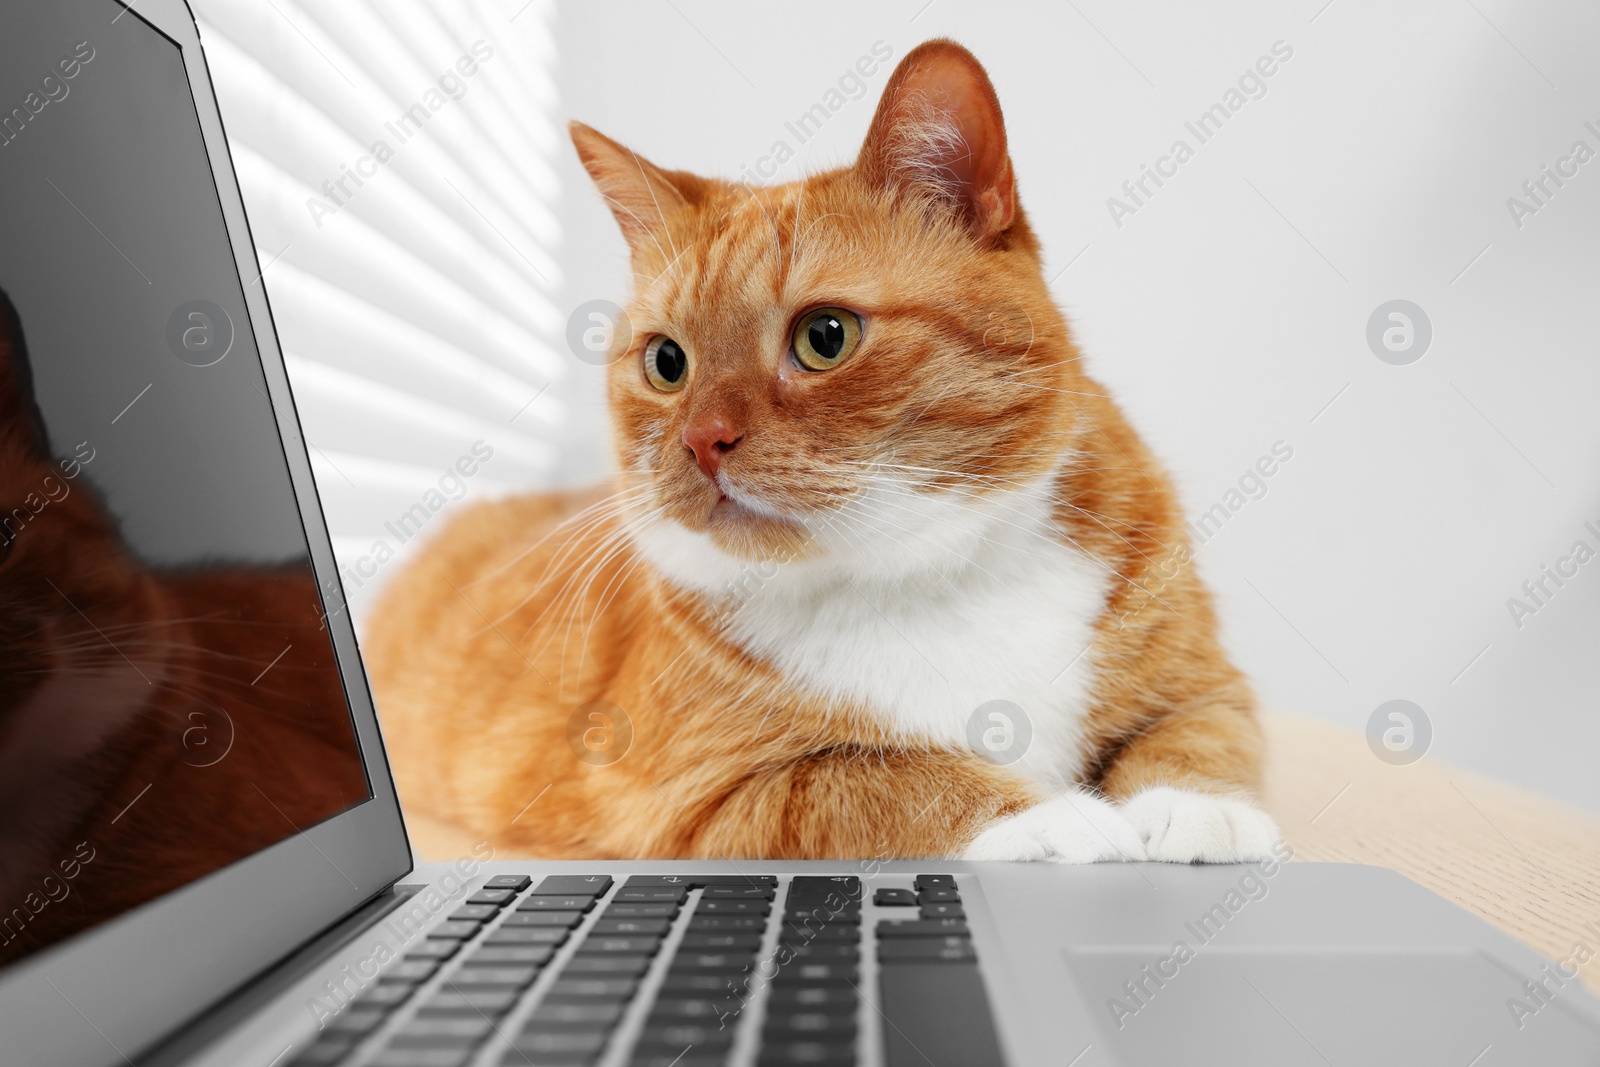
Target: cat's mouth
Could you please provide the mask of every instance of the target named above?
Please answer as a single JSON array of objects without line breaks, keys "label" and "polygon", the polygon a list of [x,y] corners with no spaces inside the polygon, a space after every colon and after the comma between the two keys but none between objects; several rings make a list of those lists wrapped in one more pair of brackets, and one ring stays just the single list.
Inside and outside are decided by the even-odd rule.
[{"label": "cat's mouth", "polygon": [[761,517],[760,513],[725,490],[719,484],[716,488],[716,499],[711,506],[708,516],[708,523],[712,525],[749,524]]},{"label": "cat's mouth", "polygon": [[787,528],[793,522],[782,510],[760,496],[736,484],[724,473],[714,479],[707,495],[709,505],[702,515],[703,528],[714,535],[719,534],[730,535],[740,541],[774,532],[774,528]]}]

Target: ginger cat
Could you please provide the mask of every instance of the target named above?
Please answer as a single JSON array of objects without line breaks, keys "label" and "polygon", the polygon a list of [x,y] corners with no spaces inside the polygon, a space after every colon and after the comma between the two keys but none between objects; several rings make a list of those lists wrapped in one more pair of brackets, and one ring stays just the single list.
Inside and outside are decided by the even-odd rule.
[{"label": "ginger cat", "polygon": [[998,99],[980,63],[956,43],[935,39],[910,52],[891,77],[854,166],[762,189],[661,169],[580,123],[571,137],[630,245],[636,289],[607,374],[619,475],[603,492],[527,496],[465,510],[384,594],[365,648],[404,801],[508,848],[550,857],[959,857],[982,859],[1241,861],[1269,856],[1278,831],[1251,799],[1263,747],[1248,686],[1218,646],[1210,600],[1192,566],[1172,486],[1113,403],[1087,375],[1042,274],[1040,247],[1020,208]]}]

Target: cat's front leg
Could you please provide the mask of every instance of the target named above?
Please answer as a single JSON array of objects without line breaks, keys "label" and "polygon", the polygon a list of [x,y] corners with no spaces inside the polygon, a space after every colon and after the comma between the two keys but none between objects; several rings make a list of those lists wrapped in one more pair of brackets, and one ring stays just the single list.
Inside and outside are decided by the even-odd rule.
[{"label": "cat's front leg", "polygon": [[1150,860],[1181,863],[1221,863],[1261,861],[1274,857],[1282,838],[1272,818],[1256,804],[1253,793],[1262,746],[1261,734],[1241,683],[1225,687],[1187,709],[1171,712],[1126,743],[1103,777],[1102,788],[1136,831]]},{"label": "cat's front leg", "polygon": [[1245,796],[1232,796],[1166,786],[1152,786],[1134,795],[1120,809],[1143,841],[1150,859],[1178,863],[1219,863],[1263,861],[1272,858],[1281,839],[1273,819]]},{"label": "cat's front leg", "polygon": [[963,852],[962,859],[1075,863],[1146,860],[1146,848],[1136,828],[1122,811],[1107,801],[1083,791],[1074,790],[1057,795],[1023,811],[996,820],[978,834]]}]

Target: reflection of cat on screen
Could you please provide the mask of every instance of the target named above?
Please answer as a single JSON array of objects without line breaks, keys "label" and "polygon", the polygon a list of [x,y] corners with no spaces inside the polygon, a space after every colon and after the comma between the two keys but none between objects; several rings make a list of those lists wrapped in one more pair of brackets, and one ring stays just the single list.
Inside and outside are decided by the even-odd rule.
[{"label": "reflection of cat on screen", "polygon": [[1262,745],[1247,685],[1218,647],[1209,595],[1194,572],[1174,491],[1137,435],[1085,370],[1046,282],[1041,248],[1021,209],[998,101],[982,66],[961,46],[935,40],[907,55],[890,80],[855,164],[785,185],[758,188],[662,169],[579,123],[572,139],[630,245],[636,290],[614,344],[607,385],[620,474],[608,489],[484,504],[461,514],[395,583],[375,614],[369,657],[403,795],[414,811],[443,817],[512,847],[566,856],[968,856],[973,858],[1235,860],[1268,856],[1277,830],[1252,801]]},{"label": "reflection of cat on screen", "polygon": [[117,448],[114,426],[104,441],[82,442],[58,459],[35,399],[20,321],[0,292],[0,960],[20,956],[136,906],[358,803],[368,793],[330,649],[318,621],[318,599],[308,566],[246,567],[220,565],[158,571],[141,564],[128,549],[92,482],[97,457]]}]

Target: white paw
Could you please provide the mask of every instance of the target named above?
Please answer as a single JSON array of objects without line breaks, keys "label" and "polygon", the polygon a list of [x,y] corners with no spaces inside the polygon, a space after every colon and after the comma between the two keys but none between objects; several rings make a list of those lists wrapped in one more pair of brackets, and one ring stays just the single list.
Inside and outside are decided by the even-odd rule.
[{"label": "white paw", "polygon": [[1179,863],[1228,863],[1261,861],[1271,858],[1282,837],[1270,816],[1246,801],[1162,786],[1144,790],[1125,802],[1120,810],[1136,830],[1151,860]]},{"label": "white paw", "polygon": [[1048,800],[1022,812],[994,821],[973,840],[961,857],[970,860],[1039,861],[1078,863],[1145,860],[1145,849],[1132,824],[1110,802],[1081,793],[1070,793]]}]

